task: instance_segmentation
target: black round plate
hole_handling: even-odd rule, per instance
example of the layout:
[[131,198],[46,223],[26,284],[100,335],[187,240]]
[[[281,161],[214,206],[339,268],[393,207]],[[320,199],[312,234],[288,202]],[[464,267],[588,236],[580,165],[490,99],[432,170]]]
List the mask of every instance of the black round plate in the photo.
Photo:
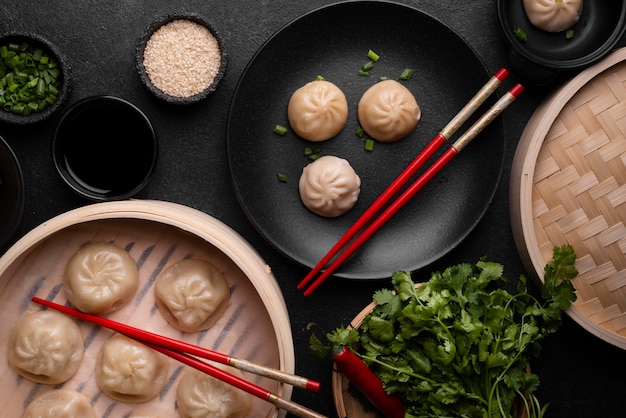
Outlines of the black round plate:
[[[242,75],[232,101],[227,128],[227,152],[235,192],[245,213],[263,237],[284,255],[305,266],[313,267],[358,217],[491,76],[470,46],[446,25],[417,9],[391,2],[360,1],[338,3],[312,11],[287,25],[268,40],[252,59]],[[480,220],[491,201],[501,174],[503,162],[503,127],[499,118],[428,184],[337,271],[336,276],[354,279],[382,279],[399,269],[414,271],[425,267],[451,250],[465,238]],[[339,135],[321,144],[321,154],[346,158],[362,179],[361,195],[353,210],[338,218],[330,219],[320,217],[307,210],[299,200],[298,181],[303,167],[310,162],[304,154],[304,148],[317,145],[301,139],[291,132],[282,137],[271,131],[276,124],[287,126],[287,103],[294,90],[313,79],[320,74],[341,88],[347,96],[349,107],[348,123]],[[356,110],[359,98],[381,75],[397,79],[404,68],[414,69],[414,77],[404,83],[415,95],[422,110],[422,119],[415,132],[395,144],[376,143],[373,152],[364,151],[363,139],[355,135],[358,124]],[[356,74],[366,61],[369,48],[381,56],[368,78]],[[287,175],[286,183],[277,181],[277,172]]]

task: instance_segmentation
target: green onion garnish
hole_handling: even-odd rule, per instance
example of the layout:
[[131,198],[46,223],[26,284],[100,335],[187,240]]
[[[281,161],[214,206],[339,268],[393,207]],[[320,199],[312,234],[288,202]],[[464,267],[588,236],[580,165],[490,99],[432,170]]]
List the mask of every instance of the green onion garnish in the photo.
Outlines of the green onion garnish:
[[317,81],[324,81],[325,79],[325,77],[321,75],[317,75],[314,80]]
[[358,126],[355,133],[356,133],[357,137],[362,138],[364,134],[364,131],[362,127]]
[[374,67],[374,63],[373,61],[369,61],[362,65],[361,70],[370,72]]
[[360,76],[362,76],[366,77],[370,75],[371,74],[367,71],[365,71],[361,69],[360,68],[357,74]]
[[408,80],[413,77],[414,70],[413,70],[409,68],[405,68],[402,72],[399,77],[399,79],[404,80]]
[[374,62],[378,62],[379,58],[379,55],[370,49],[367,54],[367,56],[370,60]]
[[273,127],[273,132],[279,135],[284,136],[287,132],[288,131],[287,128],[281,125],[275,125],[274,129]]
[[321,146],[317,146],[316,148],[306,147],[304,149],[304,154],[307,158],[311,160],[315,160],[319,158],[320,156],[321,150]]
[[383,81],[389,80],[389,77],[385,76],[381,76],[378,78],[378,82]]
[[527,40],[527,35],[525,31],[519,27],[515,26],[513,28],[513,32],[517,39],[522,42],[526,42]]
[[374,140],[367,138],[364,143],[364,149],[367,151],[372,152],[374,147]]
[[574,36],[574,29],[571,29],[571,28],[566,31],[565,36],[566,39],[572,39]]
[[279,173],[281,172],[277,173],[277,178],[279,182],[286,183],[287,181],[287,176],[283,173]]

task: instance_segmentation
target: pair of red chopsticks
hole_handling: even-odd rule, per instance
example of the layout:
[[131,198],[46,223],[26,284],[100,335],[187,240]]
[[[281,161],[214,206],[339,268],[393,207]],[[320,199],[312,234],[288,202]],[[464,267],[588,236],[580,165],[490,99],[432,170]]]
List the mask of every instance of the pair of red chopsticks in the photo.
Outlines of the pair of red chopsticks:
[[201,347],[143,330],[105,318],[87,313],[37,297],[32,297],[33,302],[89,322],[111,329],[136,340],[182,363],[195,368],[263,400],[272,403],[278,408],[286,411],[296,416],[306,418],[326,418],[325,416],[280,396],[230,373],[201,360],[197,357],[203,358],[227,365],[262,376],[308,390],[317,391],[320,386],[319,382],[271,368],[239,359]]
[[[516,99],[524,89],[522,85],[516,84],[504,95],[484,114],[428,168],[392,203],[366,228],[366,226],[417,172],[442,144],[452,136],[501,84],[504,79],[508,76],[509,72],[503,68],[492,77],[426,147],[400,174],[348,230],[297,286],[300,290],[312,281],[311,285],[303,293],[307,297],[329,277],[359,248],[427,183],[454,157]],[[353,242],[340,252],[354,237]],[[363,232],[357,236],[358,232],[364,228]],[[329,262],[325,270],[321,272]],[[335,261],[331,261],[336,256]]]

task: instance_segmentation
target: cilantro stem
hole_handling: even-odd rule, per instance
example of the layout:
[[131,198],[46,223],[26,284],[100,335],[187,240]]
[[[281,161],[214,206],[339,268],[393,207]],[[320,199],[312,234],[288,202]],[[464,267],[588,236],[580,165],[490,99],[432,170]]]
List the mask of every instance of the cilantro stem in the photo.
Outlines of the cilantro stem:
[[417,373],[411,372],[394,366],[388,363],[384,362],[380,360],[375,357],[364,355],[354,352],[366,362],[375,363],[381,365],[389,370],[393,371],[425,381],[435,386],[439,386],[439,382],[435,380],[426,377]]

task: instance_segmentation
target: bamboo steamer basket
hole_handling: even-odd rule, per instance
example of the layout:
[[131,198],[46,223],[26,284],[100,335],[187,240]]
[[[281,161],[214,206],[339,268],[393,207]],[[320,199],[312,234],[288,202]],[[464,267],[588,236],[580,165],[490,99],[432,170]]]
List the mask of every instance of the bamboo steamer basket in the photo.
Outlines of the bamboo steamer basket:
[[[0,325],[0,338],[4,341],[17,320],[27,312],[40,308],[30,301],[31,296],[48,297],[59,303],[67,303],[61,287],[62,273],[68,258],[84,243],[97,240],[112,242],[126,249],[137,262],[140,274],[139,290],[135,299],[121,309],[106,316],[112,319],[239,357],[294,373],[295,357],[288,313],[281,291],[269,267],[246,241],[232,229],[216,219],[200,211],[174,203],[146,200],[128,200],[93,204],[64,213],[38,226],[13,245],[0,259],[0,303],[4,318]],[[209,260],[225,273],[231,286],[231,299],[229,308],[209,330],[198,333],[183,333],[169,326],[156,310],[151,286],[161,270],[181,258],[197,257]],[[90,398],[99,416],[125,416],[134,415],[174,416],[176,384],[183,373],[183,365],[170,359],[170,379],[161,394],[151,401],[139,404],[116,402],[99,392],[93,370],[99,348],[112,332],[79,322],[86,345],[83,361],[76,375],[62,385],[65,389],[77,389]],[[10,416],[20,416],[27,405],[36,395],[54,389],[49,385],[38,385],[18,377],[5,360],[0,365],[0,380],[3,390],[0,396],[0,408]],[[246,373],[245,378],[287,399],[291,398],[292,386]],[[254,398],[251,412],[254,416],[283,417],[287,414],[267,402]]]
[[528,272],[541,282],[545,265],[552,257],[552,247],[569,244],[573,247],[577,257],[576,266],[580,273],[573,281],[578,299],[566,313],[591,334],[619,347],[626,348],[626,175],[626,47],[613,52],[601,61],[583,71],[562,87],[536,109],[521,136],[512,165],[510,185],[510,207],[512,228],[518,251]]

